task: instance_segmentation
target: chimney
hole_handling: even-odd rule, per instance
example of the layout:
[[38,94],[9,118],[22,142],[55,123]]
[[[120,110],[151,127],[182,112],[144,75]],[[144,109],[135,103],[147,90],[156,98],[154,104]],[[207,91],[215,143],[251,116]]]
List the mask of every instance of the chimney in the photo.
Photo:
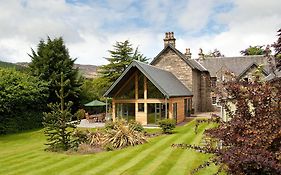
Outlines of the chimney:
[[165,47],[169,44],[174,47],[175,47],[175,41],[176,39],[174,37],[174,33],[172,32],[166,32],[165,34],[164,43],[164,47]]
[[192,55],[190,51],[190,48],[186,48],[185,57],[186,55],[187,59],[191,59],[191,55]]
[[199,59],[204,59],[204,56],[202,48],[199,48],[199,54],[198,52]]

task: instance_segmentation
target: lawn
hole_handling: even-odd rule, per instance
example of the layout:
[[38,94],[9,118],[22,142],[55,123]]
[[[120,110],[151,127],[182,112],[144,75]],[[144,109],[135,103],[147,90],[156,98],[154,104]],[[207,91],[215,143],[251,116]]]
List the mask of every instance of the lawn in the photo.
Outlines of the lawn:
[[[212,124],[202,124],[199,128],[197,136],[194,133],[194,121],[193,121],[184,126],[177,127],[174,134],[170,135],[165,135],[150,139],[148,143],[139,146],[126,148],[122,150],[85,155],[69,155],[61,153],[44,152],[45,145],[44,147],[45,138],[43,134],[43,130],[32,131],[18,134],[14,134],[0,137],[0,174],[16,174],[14,175],[23,174],[46,174],[50,175],[55,174],[102,174],[122,174],[126,175],[143,174],[147,175],[148,174],[169,174],[173,175],[190,174],[191,170],[199,165],[206,160],[208,156],[191,150],[174,149],[169,146],[173,143],[183,143],[196,144],[200,143],[204,129],[212,127]],[[213,166],[198,172],[197,174],[213,174],[217,168]]]

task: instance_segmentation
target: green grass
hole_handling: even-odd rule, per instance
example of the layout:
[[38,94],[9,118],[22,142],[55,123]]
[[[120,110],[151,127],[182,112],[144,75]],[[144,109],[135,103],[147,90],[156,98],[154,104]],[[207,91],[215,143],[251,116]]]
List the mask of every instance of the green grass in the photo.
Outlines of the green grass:
[[[204,129],[211,127],[214,125],[202,124],[199,128],[197,136],[194,133],[194,121],[193,121],[184,126],[177,127],[174,134],[170,135],[165,135],[150,139],[148,143],[134,147],[130,147],[122,150],[85,155],[69,155],[61,153],[57,153],[45,152],[44,149],[45,138],[42,130],[26,132],[27,133],[14,134],[0,137],[0,174],[16,174],[46,174],[50,175],[55,174],[102,174],[121,174],[125,175],[144,174],[169,174],[173,175],[190,174],[191,170],[195,168],[206,160],[207,160],[208,156],[191,150],[185,150],[172,148],[169,146],[173,143],[181,143],[196,144],[200,143]],[[216,171],[216,167],[213,166],[198,172],[197,174],[211,174]]]

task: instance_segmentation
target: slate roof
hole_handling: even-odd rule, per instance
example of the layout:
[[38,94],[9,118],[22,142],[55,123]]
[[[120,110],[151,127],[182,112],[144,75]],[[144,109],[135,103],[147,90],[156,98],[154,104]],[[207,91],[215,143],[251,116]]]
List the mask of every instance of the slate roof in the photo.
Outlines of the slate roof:
[[112,97],[121,87],[123,83],[122,82],[126,81],[137,69],[142,73],[160,90],[167,98],[172,97],[188,96],[192,96],[192,95],[191,91],[184,86],[172,73],[158,68],[154,66],[150,65],[137,61],[133,61],[117,80],[114,82],[104,95],[106,97]]
[[187,58],[187,57],[174,47],[172,45],[168,44],[152,61],[150,64],[153,65],[166,50],[170,48],[171,49],[184,61],[193,69],[196,69],[200,71],[208,71],[203,67],[205,66],[203,66],[197,61],[196,60]]
[[203,60],[198,61],[210,72],[211,77],[216,77],[216,73],[223,68],[224,69],[228,70],[234,73],[235,75],[240,76],[254,65],[264,65],[264,73],[267,74],[270,72],[270,68],[268,64],[267,60],[264,56],[260,55],[255,55],[257,56],[251,56],[231,57],[219,57],[213,58],[215,57],[210,58],[206,58]]

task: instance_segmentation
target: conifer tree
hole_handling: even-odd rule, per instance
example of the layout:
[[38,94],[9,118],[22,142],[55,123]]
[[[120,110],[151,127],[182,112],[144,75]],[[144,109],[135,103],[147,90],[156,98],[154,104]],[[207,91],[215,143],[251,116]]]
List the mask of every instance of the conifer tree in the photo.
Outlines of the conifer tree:
[[46,145],[49,145],[48,149],[52,151],[65,151],[75,146],[75,138],[73,138],[73,133],[76,128],[76,126],[79,122],[79,118],[76,122],[72,122],[73,115],[72,115],[70,111],[71,111],[72,102],[70,101],[66,103],[65,100],[66,98],[69,94],[69,89],[66,93],[65,91],[65,87],[71,82],[68,78],[65,82],[64,77],[65,77],[63,73],[60,74],[61,80],[59,84],[60,88],[59,92],[57,91],[56,90],[56,94],[60,101],[59,103],[51,103],[47,106],[50,107],[51,111],[47,113],[44,113],[44,115],[43,120],[44,118],[43,124],[45,128],[44,132],[47,137],[47,141]]
[[134,50],[131,43],[127,40],[123,42],[116,42],[115,46],[113,44],[114,50],[109,50],[109,52],[111,56],[105,59],[109,61],[109,64],[105,65],[100,68],[100,73],[102,78],[110,83],[113,83],[122,73],[130,63],[134,60],[138,60],[142,62],[146,62],[148,59],[141,54],[138,50],[138,47]]
[[[29,54],[32,60],[29,66],[31,74],[38,77],[42,80],[48,82],[49,94],[48,103],[53,103],[58,102],[55,91],[59,91],[59,87],[57,86],[55,82],[60,80],[60,73],[63,72],[64,79],[69,79],[69,83],[65,86],[65,90],[69,91],[69,94],[66,99],[77,103],[80,91],[80,87],[82,84],[81,78],[78,73],[78,69],[74,69],[74,63],[76,59],[71,58],[62,38],[63,37],[56,38],[52,40],[48,36],[47,41],[41,40],[38,45],[36,52],[32,49],[32,54]],[[77,106],[77,104],[74,105]]]

